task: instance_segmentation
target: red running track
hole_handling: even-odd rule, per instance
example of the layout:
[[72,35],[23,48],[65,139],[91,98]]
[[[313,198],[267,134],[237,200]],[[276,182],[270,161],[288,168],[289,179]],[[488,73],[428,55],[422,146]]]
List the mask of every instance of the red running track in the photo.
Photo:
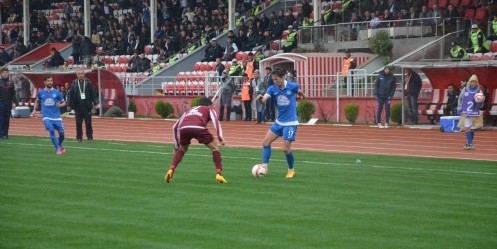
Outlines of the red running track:
[[[497,161],[497,130],[483,130],[475,132],[475,150],[471,151],[462,150],[466,140],[464,133],[443,133],[436,129],[417,129],[402,127],[392,127],[388,129],[380,129],[368,126],[338,126],[326,124],[309,126],[303,125],[298,127],[297,140],[293,143],[292,148],[298,150],[344,153],[373,154],[468,159]],[[154,119],[147,120],[139,119],[121,119],[93,118],[94,139],[100,140],[137,141],[143,142],[172,143],[172,126],[175,121]],[[227,145],[225,146],[260,148],[262,140],[269,127],[269,124],[259,125],[252,122],[238,121],[222,122],[223,130]],[[40,118],[17,118],[11,120],[10,135],[39,136],[48,136]],[[64,118],[64,123],[66,130],[66,138],[75,138],[75,118]],[[273,148],[282,147],[281,138],[273,144]]]

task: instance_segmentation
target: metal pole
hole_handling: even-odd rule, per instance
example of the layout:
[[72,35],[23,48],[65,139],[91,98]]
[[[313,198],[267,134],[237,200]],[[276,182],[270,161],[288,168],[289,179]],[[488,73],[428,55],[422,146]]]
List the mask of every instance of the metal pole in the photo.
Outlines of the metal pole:
[[154,40],[155,28],[156,30],[157,24],[157,1],[155,0],[150,0],[150,43],[153,44]]
[[102,117],[103,117],[103,110],[102,95],[101,78],[101,72],[100,68],[97,68],[98,78],[98,91],[99,97],[100,109],[99,116]]
[[23,0],[23,43],[26,47],[28,45],[28,41],[30,37],[30,33],[29,30],[30,30],[29,23],[29,1],[27,0]]
[[340,77],[338,73],[336,75],[336,122],[339,122],[339,91],[340,87],[339,86],[340,84],[339,79]]
[[[3,36],[2,38],[3,33],[2,30],[3,32],[2,25],[2,19],[1,10],[0,12],[0,44],[4,43],[3,42]],[[3,8],[3,3],[2,6]]]
[[90,13],[90,0],[84,0],[84,4],[83,2],[84,8],[84,32],[85,36],[90,37],[91,37],[91,30]]
[[[405,91],[405,80],[404,76],[405,74],[405,70],[406,69],[402,68],[402,78],[401,76],[402,82],[402,97],[401,114],[401,125],[404,125],[405,123],[405,95],[404,97]],[[406,100],[409,101],[409,99]],[[417,108],[416,106],[415,108]],[[412,120],[411,121],[412,123]]]
[[229,30],[234,30],[235,26],[236,28],[235,12],[235,0],[229,0],[228,3],[228,17],[229,23],[228,21]]

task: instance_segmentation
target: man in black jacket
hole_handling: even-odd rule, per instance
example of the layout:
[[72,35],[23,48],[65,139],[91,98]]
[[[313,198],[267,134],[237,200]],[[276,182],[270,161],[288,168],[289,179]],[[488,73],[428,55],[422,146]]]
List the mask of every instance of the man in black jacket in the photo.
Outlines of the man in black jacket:
[[93,107],[97,109],[101,107],[98,100],[98,95],[91,82],[89,79],[85,78],[84,70],[80,69],[76,71],[77,79],[72,82],[71,87],[68,91],[68,110],[73,109],[75,113],[76,124],[76,128],[77,132],[76,137],[78,142],[81,142],[83,134],[82,131],[82,124],[83,120],[85,121],[86,131],[88,142],[93,142],[93,132],[91,120],[91,116]]
[[15,94],[15,87],[12,81],[9,80],[9,70],[6,68],[2,68],[0,71],[1,78],[0,79],[0,139],[8,139],[8,134],[11,111],[15,106],[17,102]]
[[421,89],[422,83],[421,79],[418,73],[414,72],[411,68],[406,69],[405,86],[404,95],[406,98],[406,105],[408,113],[408,124],[412,124],[417,125],[418,123],[418,99],[419,93]]

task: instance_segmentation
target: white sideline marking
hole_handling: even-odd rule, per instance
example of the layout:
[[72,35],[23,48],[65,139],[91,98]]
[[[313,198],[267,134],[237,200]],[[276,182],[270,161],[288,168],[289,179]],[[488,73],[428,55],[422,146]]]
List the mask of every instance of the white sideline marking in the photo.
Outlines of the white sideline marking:
[[[497,173],[488,172],[472,171],[457,170],[439,169],[421,168],[403,167],[383,166],[379,165],[369,165],[362,163],[359,167],[367,167],[385,169],[397,169],[408,170],[423,171],[440,172],[457,173],[468,174],[491,175],[496,175]],[[102,148],[80,147],[66,146],[66,148],[75,149],[89,150],[104,151],[123,152],[128,153],[152,154],[163,155],[171,155],[174,153],[164,152],[141,151],[137,150],[115,149]],[[307,161],[298,161],[299,163],[306,164],[326,165],[343,166],[357,166],[356,162],[352,163],[335,163],[329,162]],[[48,145],[45,144],[39,144],[17,143],[8,142],[4,144],[44,147]],[[227,156],[223,155],[223,158],[240,159],[260,160],[260,157],[255,158],[251,157],[245,157]],[[206,157],[211,157],[211,155],[207,155],[191,154],[190,152],[189,156]],[[270,159],[273,161],[286,162],[286,160]]]

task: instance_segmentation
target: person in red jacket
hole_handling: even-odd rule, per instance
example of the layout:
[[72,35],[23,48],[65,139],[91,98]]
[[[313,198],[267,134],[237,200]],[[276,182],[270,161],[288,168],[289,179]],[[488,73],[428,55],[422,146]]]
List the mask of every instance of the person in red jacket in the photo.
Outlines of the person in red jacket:
[[[165,182],[170,183],[177,167],[183,158],[187,151],[192,139],[196,139],[200,143],[208,147],[211,151],[216,170],[216,175],[215,180],[220,183],[228,183],[222,174],[222,162],[221,154],[219,150],[219,145],[225,145],[221,126],[216,113],[212,107],[212,101],[206,97],[200,99],[200,106],[193,107],[193,108],[183,114],[173,127],[174,149],[174,155],[170,167],[165,176]],[[208,121],[213,121],[213,125],[217,132],[218,141],[217,142],[207,128]]]

